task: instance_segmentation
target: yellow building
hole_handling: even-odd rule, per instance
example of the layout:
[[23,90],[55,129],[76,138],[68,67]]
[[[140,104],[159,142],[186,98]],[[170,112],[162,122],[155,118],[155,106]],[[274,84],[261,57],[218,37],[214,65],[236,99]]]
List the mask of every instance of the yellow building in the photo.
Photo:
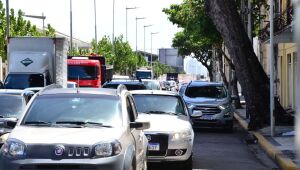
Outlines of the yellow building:
[[[293,39],[293,19],[294,13],[291,1],[289,0],[275,0],[275,4],[274,33],[275,33],[274,42],[276,43],[275,48],[275,69],[276,90],[275,94],[279,96],[280,102],[284,108],[290,108],[295,110],[295,77],[300,74],[300,73],[296,73],[295,68],[297,60],[296,51],[297,51],[296,46]],[[269,25],[263,24],[262,23],[263,27],[261,37],[261,63],[265,70],[269,76],[269,58],[268,53],[269,49],[269,40],[268,31]]]

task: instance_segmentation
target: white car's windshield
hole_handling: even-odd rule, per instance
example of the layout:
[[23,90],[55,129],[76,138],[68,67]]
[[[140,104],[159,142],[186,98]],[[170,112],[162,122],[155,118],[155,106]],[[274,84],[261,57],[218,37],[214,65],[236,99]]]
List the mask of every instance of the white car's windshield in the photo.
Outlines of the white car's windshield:
[[180,98],[176,96],[156,95],[149,95],[135,94],[134,97],[138,112],[142,113],[163,114],[170,114],[181,115],[185,115],[184,106]]

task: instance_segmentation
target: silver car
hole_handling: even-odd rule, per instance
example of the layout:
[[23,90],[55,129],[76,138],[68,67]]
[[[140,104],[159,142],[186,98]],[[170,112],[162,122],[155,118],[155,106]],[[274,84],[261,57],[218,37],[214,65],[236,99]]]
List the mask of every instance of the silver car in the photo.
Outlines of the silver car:
[[232,131],[233,127],[233,115],[234,109],[231,104],[233,100],[237,98],[234,96],[229,96],[228,92],[226,88],[223,83],[214,82],[196,81],[191,81],[187,86],[183,94],[183,98],[187,105],[189,109],[189,111],[194,128],[203,128],[210,127],[223,128],[228,131]]
[[141,90],[137,91],[131,91],[134,97],[135,102],[139,113],[139,121],[149,121],[151,125],[150,129],[144,130],[149,142],[148,147],[148,162],[157,162],[170,161],[178,163],[184,170],[192,169],[192,151],[194,138],[194,134],[193,129],[191,125],[190,120],[187,109],[181,97],[177,93],[159,90],[155,91],[149,90]]
[[146,156],[147,146],[148,142],[142,130],[150,127],[148,122],[136,122],[137,112],[131,94],[125,89],[120,89],[115,90],[109,89],[69,89],[53,89],[43,90],[38,93],[29,104],[29,106],[13,131],[1,149],[0,158],[0,170],[39,169],[65,169],[124,170],[147,169]]

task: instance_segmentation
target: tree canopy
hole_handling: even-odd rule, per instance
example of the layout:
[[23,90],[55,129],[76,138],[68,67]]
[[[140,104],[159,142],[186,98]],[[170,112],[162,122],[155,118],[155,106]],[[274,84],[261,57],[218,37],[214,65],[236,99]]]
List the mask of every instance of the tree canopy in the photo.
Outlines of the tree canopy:
[[147,61],[141,55],[137,55],[131,48],[128,42],[123,41],[123,36],[116,37],[114,43],[114,47],[109,36],[105,36],[96,44],[94,40],[92,42],[93,51],[101,55],[105,56],[106,60],[107,60],[108,64],[114,65],[114,72],[117,72],[123,74],[132,74],[136,69],[136,67],[146,66],[147,65]]
[[179,49],[179,53],[183,56],[193,56],[206,67],[212,79],[212,72],[212,49],[217,47],[221,47],[222,39],[219,33],[216,29],[213,23],[205,11],[204,0],[184,0],[183,3],[178,5],[176,4],[171,5],[170,7],[162,10],[167,14],[170,21],[174,24],[183,29],[183,30],[175,34],[172,46]]
[[[14,9],[10,9],[10,36],[55,36],[55,29],[49,24],[47,25],[47,29],[45,29],[45,34],[34,25],[32,25],[30,21],[24,19],[23,17],[24,13],[20,10],[16,14]],[[7,49],[6,32],[6,25],[7,27],[6,18],[6,11],[4,7],[4,5],[1,0],[0,1],[0,55],[5,61],[7,58],[7,54],[6,47]]]

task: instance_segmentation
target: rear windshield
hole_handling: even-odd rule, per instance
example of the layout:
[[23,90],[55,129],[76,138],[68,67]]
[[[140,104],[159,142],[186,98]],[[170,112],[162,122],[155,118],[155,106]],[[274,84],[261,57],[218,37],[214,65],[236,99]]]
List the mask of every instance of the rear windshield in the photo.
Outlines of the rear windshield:
[[[131,91],[132,90],[144,90],[147,88],[142,84],[123,84],[126,86],[127,90]],[[105,84],[104,86],[103,84],[103,88],[117,89],[117,87],[121,84]]]
[[0,95],[0,117],[6,118],[11,117],[15,118],[19,118],[25,107],[25,99],[20,95]]
[[77,122],[91,122],[100,123],[104,125],[111,126],[121,126],[122,120],[121,116],[120,101],[118,97],[112,96],[106,96],[79,94],[69,94],[67,95],[48,95],[37,97],[33,102],[23,121],[23,124],[27,122],[47,122],[53,124],[60,122]]
[[68,65],[68,79],[77,80],[79,78],[81,80],[83,80],[96,79],[98,75],[98,71],[97,67],[93,66],[78,66]]
[[222,86],[194,86],[190,87],[187,87],[185,93],[187,97],[194,98],[198,97],[211,98],[225,98],[227,97],[227,93],[224,87]]

